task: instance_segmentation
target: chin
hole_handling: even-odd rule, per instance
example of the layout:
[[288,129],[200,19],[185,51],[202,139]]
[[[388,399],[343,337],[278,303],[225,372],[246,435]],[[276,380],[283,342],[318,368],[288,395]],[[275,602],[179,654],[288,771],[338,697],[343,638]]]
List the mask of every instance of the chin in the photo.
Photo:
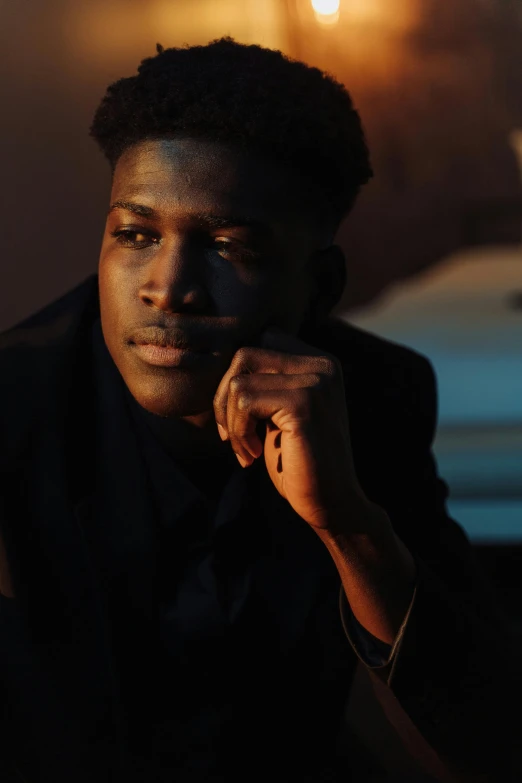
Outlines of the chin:
[[213,400],[216,389],[207,387],[203,383],[194,382],[189,379],[185,379],[180,382],[173,384],[171,379],[149,383],[139,384],[127,383],[130,392],[139,405],[149,412],[163,418],[181,418],[201,414],[213,409]]

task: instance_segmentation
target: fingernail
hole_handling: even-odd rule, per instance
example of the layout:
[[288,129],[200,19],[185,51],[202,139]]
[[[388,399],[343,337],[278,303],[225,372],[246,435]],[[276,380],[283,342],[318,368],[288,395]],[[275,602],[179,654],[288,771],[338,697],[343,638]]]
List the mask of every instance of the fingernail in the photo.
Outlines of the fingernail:
[[249,464],[243,457],[236,453],[236,458],[237,456],[238,461],[243,468],[247,467]]
[[228,437],[227,433],[224,427],[218,423],[217,425],[219,434],[222,440],[223,441],[227,441]]

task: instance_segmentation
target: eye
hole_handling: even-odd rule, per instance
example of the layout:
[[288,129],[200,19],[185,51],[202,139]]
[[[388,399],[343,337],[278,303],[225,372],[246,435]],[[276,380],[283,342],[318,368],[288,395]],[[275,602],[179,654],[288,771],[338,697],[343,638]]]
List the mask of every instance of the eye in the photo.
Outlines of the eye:
[[159,237],[149,232],[132,228],[127,228],[125,229],[117,229],[111,232],[111,236],[115,238],[117,242],[125,247],[137,249],[144,248],[159,242]]
[[233,243],[229,240],[217,238],[213,243],[213,247],[219,252],[223,254],[227,254],[233,252]]
[[223,257],[242,262],[255,261],[260,255],[240,242],[226,238],[218,237],[213,240],[212,247]]

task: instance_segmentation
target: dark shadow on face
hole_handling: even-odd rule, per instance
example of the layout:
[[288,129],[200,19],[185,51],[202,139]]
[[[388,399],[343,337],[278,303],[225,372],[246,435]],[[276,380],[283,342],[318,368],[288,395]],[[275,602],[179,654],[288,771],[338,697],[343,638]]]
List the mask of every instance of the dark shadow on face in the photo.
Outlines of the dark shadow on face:
[[272,324],[296,334],[307,309],[313,285],[309,267],[320,243],[319,231],[310,217],[299,176],[274,163],[213,142],[185,139],[144,141],[126,150],[115,168],[108,218],[101,251],[99,271],[101,316],[104,338],[113,359],[134,398],[150,412],[169,417],[195,416],[211,409],[214,394],[237,348],[256,344],[263,330]]

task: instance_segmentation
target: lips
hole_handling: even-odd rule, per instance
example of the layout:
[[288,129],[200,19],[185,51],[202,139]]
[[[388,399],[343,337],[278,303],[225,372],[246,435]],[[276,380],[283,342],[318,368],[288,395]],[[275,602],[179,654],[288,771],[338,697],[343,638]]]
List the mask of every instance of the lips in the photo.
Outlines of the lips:
[[175,327],[164,328],[156,326],[150,326],[137,330],[129,337],[128,342],[131,348],[140,359],[150,365],[168,367],[188,367],[205,358],[209,358],[212,354],[210,346],[193,334],[188,334],[185,330]]
[[175,342],[159,341],[131,340],[130,343],[139,346],[148,346],[160,349],[196,352],[205,352],[205,349],[195,346],[194,344],[187,341],[177,341]]
[[209,338],[208,330],[193,327],[191,328],[181,327],[176,325],[166,326],[153,325],[134,330],[128,337],[127,342],[132,344],[141,345],[150,345],[165,348],[173,348],[183,350],[188,350],[194,352],[203,352],[212,350],[212,342]]
[[155,345],[153,344],[135,343],[134,350],[137,356],[149,365],[167,367],[189,367],[212,355],[207,352],[195,351],[168,346]]

